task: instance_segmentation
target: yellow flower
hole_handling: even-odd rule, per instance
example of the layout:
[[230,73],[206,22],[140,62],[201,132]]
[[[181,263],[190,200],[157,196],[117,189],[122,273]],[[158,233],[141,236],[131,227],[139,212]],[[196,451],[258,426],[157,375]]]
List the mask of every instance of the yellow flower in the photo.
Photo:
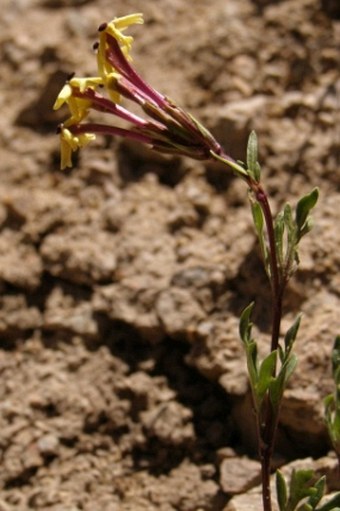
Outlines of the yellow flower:
[[143,24],[144,22],[142,13],[135,13],[119,18],[115,18],[107,24],[105,31],[110,34],[118,41],[121,46],[122,50],[128,58],[128,54],[131,49],[133,38],[132,36],[125,36],[121,33],[131,25],[136,24]]
[[94,134],[90,133],[73,134],[71,131],[63,126],[61,126],[60,129],[61,156],[61,166],[60,164],[62,170],[68,167],[72,167],[72,152],[73,152],[82,147],[85,147],[89,142],[94,141],[96,137]]
[[136,24],[144,24],[142,13],[135,13],[123,17],[115,18],[110,22],[102,25],[99,29],[99,43],[97,55],[97,62],[99,75],[105,80],[106,76],[115,71],[109,63],[107,62],[105,53],[106,51],[106,34],[109,34],[115,38],[121,47],[122,52],[128,60],[132,60],[129,54],[132,46],[133,38],[132,36],[125,36],[122,32],[131,25]]
[[71,117],[65,122],[65,126],[69,126],[81,122],[86,117],[91,106],[91,100],[75,97],[73,93],[74,88],[79,90],[82,94],[87,89],[95,90],[97,86],[103,83],[102,77],[92,77],[78,78],[74,77],[65,84],[61,90],[57,98],[53,107],[57,111],[65,102],[68,106],[71,114]]

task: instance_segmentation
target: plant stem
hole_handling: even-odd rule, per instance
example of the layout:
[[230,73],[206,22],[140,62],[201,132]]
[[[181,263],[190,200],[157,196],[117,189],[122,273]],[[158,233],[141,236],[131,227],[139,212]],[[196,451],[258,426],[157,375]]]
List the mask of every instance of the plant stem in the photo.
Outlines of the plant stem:
[[261,207],[265,220],[268,239],[270,260],[270,269],[272,297],[272,321],[271,344],[271,351],[275,351],[278,347],[282,314],[282,300],[283,288],[280,277],[276,252],[276,246],[274,228],[273,217],[267,196],[264,190],[260,184],[251,182],[251,188],[254,192],[255,196]]
[[261,465],[262,497],[264,511],[272,511],[270,481],[272,456],[273,452],[278,422],[279,414],[273,410],[268,394],[264,401],[263,410],[259,411],[257,419],[258,423],[259,449],[259,454]]
[[[277,255],[273,216],[267,195],[261,184],[248,174],[245,174],[244,169],[236,162],[223,154],[224,162],[235,170],[241,178],[245,180],[248,186],[253,193],[262,210],[265,222],[269,249],[269,258],[270,270],[269,274],[271,286],[272,306],[271,341],[271,352],[276,351],[279,345],[280,329],[282,314],[282,301],[285,284],[285,279],[281,278]],[[262,404],[261,409],[256,409],[257,419],[257,432],[259,447],[259,454],[261,465],[262,493],[263,511],[272,511],[270,481],[272,457],[279,416],[279,407],[274,410],[268,393]],[[274,367],[272,377],[275,378],[276,374],[276,367]],[[219,159],[218,155],[213,155],[215,159]]]
[[262,493],[263,511],[272,511],[271,494],[270,482],[271,466],[271,454],[267,453],[268,449],[269,448],[261,450],[261,467],[262,489]]
[[[224,163],[232,168],[243,179],[254,194],[262,210],[264,216],[268,238],[270,261],[270,278],[272,294],[272,321],[271,344],[271,351],[278,349],[282,311],[282,300],[284,288],[284,282],[280,277],[277,255],[273,217],[267,195],[261,184],[247,174],[243,168],[234,160],[223,152],[219,155],[211,152],[212,157],[216,160],[223,159]],[[275,377],[275,370],[273,375]]]
[[[254,194],[261,207],[265,221],[268,239],[270,262],[270,274],[272,301],[272,318],[271,341],[271,352],[278,348],[282,313],[282,305],[283,287],[280,277],[278,265],[273,217],[268,199],[264,190],[260,184],[256,182],[249,183]],[[270,482],[271,464],[278,422],[278,412],[273,409],[268,395],[264,401],[263,409],[258,411],[259,452],[261,464],[262,494],[263,507],[264,511],[272,511]],[[276,374],[276,368],[273,369],[273,378]]]

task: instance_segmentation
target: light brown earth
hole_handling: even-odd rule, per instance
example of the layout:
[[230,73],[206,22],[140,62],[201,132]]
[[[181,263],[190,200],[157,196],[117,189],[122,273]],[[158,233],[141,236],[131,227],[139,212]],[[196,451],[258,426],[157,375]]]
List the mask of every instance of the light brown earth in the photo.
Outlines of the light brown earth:
[[[72,171],[60,172],[56,127],[65,112],[52,112],[53,101],[69,72],[90,75],[96,71],[92,48],[98,24],[115,16],[143,10],[146,24],[135,29],[134,64],[150,83],[201,119],[233,157],[243,159],[246,141],[251,128],[258,132],[264,177],[274,210],[318,186],[321,190],[312,233],[302,243],[300,268],[290,285],[286,295],[284,329],[302,309],[303,321],[296,347],[300,362],[284,399],[277,451],[278,462],[328,455],[330,447],[323,420],[323,397],[332,390],[330,355],[333,341],[340,328],[339,75],[340,12],[337,0],[220,0],[187,2],[183,0],[1,0],[0,35],[1,74],[0,161],[0,345],[0,511],[222,511],[234,493],[243,493],[259,481],[243,350],[238,337],[238,318],[243,306],[256,299],[254,323],[264,354],[268,345],[270,322],[270,295],[252,225],[245,185],[218,167],[183,159],[156,156],[147,149],[115,140],[102,139],[82,151]],[[336,477],[329,472],[329,491],[340,489]]]

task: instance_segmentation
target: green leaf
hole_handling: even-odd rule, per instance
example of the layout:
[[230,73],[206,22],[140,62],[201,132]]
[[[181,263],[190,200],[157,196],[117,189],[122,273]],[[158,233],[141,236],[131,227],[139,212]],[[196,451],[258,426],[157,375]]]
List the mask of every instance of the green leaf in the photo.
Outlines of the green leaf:
[[261,176],[261,167],[259,163],[260,162],[256,162],[255,168],[254,171],[255,178],[257,182],[260,182]]
[[325,420],[330,438],[333,445],[334,449],[337,453],[340,453],[340,404],[336,401],[336,397],[334,394],[330,394],[324,399],[325,413]]
[[293,511],[297,506],[302,499],[311,495],[311,487],[312,479],[314,474],[313,470],[302,469],[300,470],[293,470],[291,477],[290,486],[289,497],[288,501],[287,510]]
[[300,469],[296,470],[293,470],[291,478],[290,490],[295,494],[302,493],[305,497],[306,493],[304,489],[305,485],[311,481],[314,475],[314,471],[311,469]]
[[287,331],[284,339],[284,343],[286,352],[287,353],[289,354],[295,341],[300,325],[302,315],[300,314],[299,314],[292,325]]
[[321,506],[317,508],[317,511],[340,511],[340,493],[335,494],[330,500]]
[[314,491],[309,498],[307,502],[312,508],[313,509],[315,509],[317,505],[318,505],[324,494],[325,490],[326,479],[324,475],[313,485],[313,489]]
[[299,232],[298,240],[299,238],[299,240],[308,233],[312,230],[314,223],[312,217],[308,217],[303,227]]
[[255,227],[257,232],[259,236],[263,234],[264,219],[262,209],[259,203],[258,202],[254,200],[251,204],[252,213]]
[[336,382],[336,383],[340,383],[340,374],[338,374],[338,371],[340,367],[340,335],[335,338],[335,340],[332,352],[332,369],[333,377]]
[[234,161],[227,158],[225,158],[221,156],[212,150],[210,150],[210,153],[213,158],[218,161],[232,168],[235,174],[244,179],[248,178],[248,174],[246,170],[243,167],[243,162],[234,162]]
[[321,500],[324,494],[326,482],[325,476],[322,477],[313,484],[313,480],[315,475],[313,470],[305,469],[293,470],[290,480],[289,489],[289,496],[288,493],[287,484],[281,472],[278,470],[276,474],[276,481],[277,499],[279,507],[279,511],[340,511],[340,493],[338,493],[327,502],[321,506],[317,507]]
[[248,373],[250,383],[255,402],[255,406],[257,406],[256,394],[256,390],[258,379],[257,356],[257,346],[256,342],[252,339],[251,334],[252,324],[250,318],[254,305],[254,303],[250,303],[243,311],[240,318],[239,329],[240,336],[244,344],[246,353]]
[[325,420],[333,447],[339,457],[340,455],[340,336],[337,336],[335,340],[332,352],[332,372],[335,384],[335,390],[325,398],[324,402],[325,408]]
[[285,223],[288,227],[294,225],[292,211],[291,205],[288,203],[286,203],[283,210],[284,217]]
[[276,249],[277,256],[279,264],[279,268],[280,266],[282,269],[283,263],[283,245],[284,247],[283,239],[285,228],[284,220],[284,216],[283,212],[279,212],[276,217],[275,219],[274,226],[274,230]]
[[284,382],[286,384],[293,373],[296,367],[297,363],[297,358],[295,354],[290,354],[287,361],[285,363],[283,367],[285,367]]
[[288,202],[285,206],[283,211],[284,221],[287,233],[287,253],[288,255],[289,251],[295,248],[297,240],[297,235],[296,237],[297,232],[296,225],[293,219],[292,209],[290,204]]
[[256,395],[260,403],[263,398],[270,385],[273,380],[273,376],[275,372],[277,356],[277,351],[275,350],[268,355],[262,362],[259,369],[258,374],[258,380],[256,390]]
[[334,405],[335,399],[333,394],[328,394],[324,399],[324,403],[326,410],[326,414],[327,416],[327,412],[328,408],[330,411]]
[[285,356],[285,352],[284,351],[280,345],[278,345],[278,351],[279,357],[281,364],[283,364],[286,358]]
[[247,149],[247,168],[250,175],[252,177],[259,183],[260,177],[260,167],[258,163],[258,146],[257,137],[255,131],[252,131],[249,136],[248,140]]
[[[210,131],[205,128],[194,116],[189,113],[188,115],[191,120],[194,124],[202,136],[205,141],[212,146],[216,146],[216,141],[212,134],[211,135]],[[180,114],[182,113],[182,115],[183,115],[182,111]]]
[[298,230],[300,234],[299,238],[303,237],[301,233],[305,234],[304,229],[305,229],[308,218],[310,212],[316,204],[319,196],[319,192],[318,188],[314,188],[311,192],[300,199],[297,204],[296,209],[296,214],[295,219],[297,226]]
[[260,245],[261,252],[265,267],[268,275],[270,274],[270,266],[268,260],[268,250],[264,234],[264,218],[262,209],[259,203],[255,200],[251,200],[251,209],[255,228],[258,238]]
[[294,271],[299,261],[297,246],[298,244],[298,229],[296,224],[293,218],[292,209],[290,204],[286,204],[284,208],[284,219],[286,235],[286,239],[285,256],[283,272],[285,278],[287,279]]
[[[258,381],[257,357],[257,346],[255,341],[252,341],[246,344],[246,351],[247,363],[248,373],[249,379],[254,397],[256,398],[256,389]],[[258,404],[256,399],[255,404]]]
[[287,498],[287,486],[285,480],[281,471],[277,469],[276,476],[276,485],[277,499],[280,511],[284,511],[286,510]]
[[309,504],[305,503],[303,504],[297,508],[296,507],[296,511],[313,511],[313,509]]
[[297,358],[294,354],[290,354],[286,359],[279,372],[277,376],[271,382],[269,388],[270,401],[275,409],[278,409],[280,405],[284,390],[285,390],[286,384],[293,372],[296,366],[297,362]]
[[250,320],[250,317],[252,313],[254,305],[254,302],[252,302],[244,309],[241,315],[239,325],[239,333],[242,340],[245,344],[247,344],[252,341],[251,340],[251,334],[252,324]]

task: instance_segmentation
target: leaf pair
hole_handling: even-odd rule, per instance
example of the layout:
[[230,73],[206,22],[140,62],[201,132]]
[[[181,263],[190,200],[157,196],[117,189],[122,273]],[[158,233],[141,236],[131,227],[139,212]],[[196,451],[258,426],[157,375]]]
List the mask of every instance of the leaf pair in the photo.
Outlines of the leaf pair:
[[[300,315],[296,320],[285,336],[285,348],[280,347],[272,352],[259,364],[257,354],[257,345],[251,334],[252,328],[252,324],[250,318],[255,303],[251,303],[243,312],[240,319],[240,335],[245,347],[249,377],[255,405],[258,414],[260,413],[263,401],[266,395],[268,395],[275,414],[278,414],[281,401],[287,382],[296,367],[297,361],[296,356],[290,353],[297,334],[300,322]],[[281,365],[277,375],[276,370],[278,353]]]
[[[294,215],[290,204],[286,204],[283,210],[277,214],[274,224],[275,248],[278,267],[281,283],[285,284],[296,269],[299,263],[298,246],[300,239],[312,229],[312,220],[309,214],[311,210],[315,205],[317,201],[319,192],[316,187],[312,192],[301,198],[297,204],[295,214]],[[254,224],[259,241],[262,256],[267,274],[271,277],[269,258],[269,248],[265,236],[265,224],[263,211],[259,202],[251,195],[251,206]]]

